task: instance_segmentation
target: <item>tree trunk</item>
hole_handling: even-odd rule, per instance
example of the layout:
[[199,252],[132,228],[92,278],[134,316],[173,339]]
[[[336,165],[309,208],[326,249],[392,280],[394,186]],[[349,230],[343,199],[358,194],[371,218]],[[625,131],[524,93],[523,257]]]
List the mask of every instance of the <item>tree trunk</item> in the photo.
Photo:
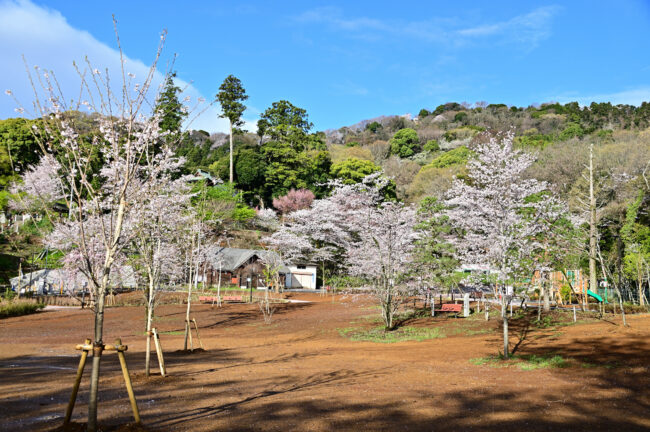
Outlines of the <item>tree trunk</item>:
[[550,310],[550,304],[549,289],[548,282],[545,277],[542,281],[543,291],[543,304],[544,312],[549,312]]
[[188,348],[188,340],[190,328],[189,327],[189,321],[191,304],[192,282],[192,276],[193,274],[192,261],[190,257],[189,275],[188,288],[187,305],[185,321],[184,349],[186,352]]
[[230,125],[230,146],[229,167],[229,180],[231,184],[234,182],[234,175],[233,154],[233,125],[231,120]]
[[639,247],[637,262],[637,275],[638,287],[639,303],[640,307],[645,305],[644,297],[643,280],[643,269],[641,259],[641,248]]
[[221,263],[219,263],[219,270],[218,281],[218,285],[217,296],[219,300],[219,307],[221,307],[221,300],[220,296],[221,280],[222,275],[221,272],[222,268],[221,267]]
[[[589,174],[589,203],[590,223],[589,246],[589,289],[593,290],[597,290],[596,255],[597,237],[596,214],[596,202],[594,192],[593,156],[593,144],[591,144],[590,149]],[[586,293],[585,291],[583,300],[586,308],[588,307],[587,291]]]
[[[88,432],[97,432],[97,399],[99,382],[101,357],[103,350],[103,329],[104,313],[105,285],[99,289],[96,301],[94,338],[93,347],[93,355],[91,377],[88,411],[88,423],[87,428]],[[105,278],[107,283],[107,276]]]
[[145,374],[148,378],[150,374],[150,361],[152,329],[153,306],[154,284],[153,279],[149,279],[149,287],[147,307],[147,321],[146,330],[147,334],[146,343],[145,366]]
[[506,307],[507,307],[505,295],[502,298],[502,307],[503,329],[503,338],[504,348],[503,355],[504,359],[509,359],[509,344],[508,321],[508,317],[506,311]]

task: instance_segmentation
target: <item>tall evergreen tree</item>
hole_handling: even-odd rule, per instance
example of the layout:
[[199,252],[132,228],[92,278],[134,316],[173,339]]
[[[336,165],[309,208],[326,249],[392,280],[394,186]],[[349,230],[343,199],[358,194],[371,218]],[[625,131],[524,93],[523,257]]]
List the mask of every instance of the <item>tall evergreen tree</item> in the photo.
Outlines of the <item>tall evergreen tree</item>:
[[173,72],[167,75],[163,89],[156,101],[155,111],[161,113],[161,119],[159,123],[159,127],[161,131],[169,132],[167,141],[177,140],[182,128],[182,123],[187,116],[187,112],[183,109],[183,105],[180,101],[178,97],[182,89],[175,85],[174,80],[177,77],[176,72]]
[[222,113],[220,117],[228,119],[230,123],[229,127],[230,133],[230,145],[229,180],[232,184],[234,180],[233,145],[233,129],[237,128],[243,124],[241,117],[247,107],[241,102],[248,99],[240,80],[233,75],[229,75],[220,86],[219,91],[216,97],[220,104],[222,109]]

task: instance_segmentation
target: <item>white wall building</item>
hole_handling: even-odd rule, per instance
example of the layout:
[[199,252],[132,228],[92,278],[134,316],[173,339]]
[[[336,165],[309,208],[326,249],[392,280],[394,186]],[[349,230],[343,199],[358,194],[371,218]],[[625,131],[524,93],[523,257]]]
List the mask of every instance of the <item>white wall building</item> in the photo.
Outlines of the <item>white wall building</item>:
[[286,289],[316,289],[317,267],[315,264],[292,264],[287,266],[290,272],[286,275],[285,284]]

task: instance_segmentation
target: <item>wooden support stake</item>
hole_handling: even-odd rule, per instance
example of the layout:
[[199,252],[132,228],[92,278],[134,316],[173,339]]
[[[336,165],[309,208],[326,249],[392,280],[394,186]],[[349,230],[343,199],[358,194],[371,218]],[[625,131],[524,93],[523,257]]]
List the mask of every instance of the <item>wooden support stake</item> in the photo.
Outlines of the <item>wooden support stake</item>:
[[192,320],[194,322],[196,334],[200,345],[201,349],[204,349],[202,342],[199,335],[198,326],[196,321],[194,317]]
[[576,312],[576,308],[574,304],[573,309],[573,321],[575,322],[577,321]]
[[190,347],[190,351],[193,351],[193,343],[191,331],[191,323],[188,319],[186,322],[186,331],[188,335],[189,339]]
[[153,334],[155,347],[159,365],[161,373],[161,376],[165,377],[166,375],[166,368],[165,368],[163,352],[162,350],[160,341],[159,336],[156,329],[152,327],[152,332]]
[[[89,350],[83,349],[82,352],[72,392],[65,415],[64,424],[69,424],[75,403],[86,362]],[[86,339],[84,345],[90,345],[91,341],[90,339]]]
[[133,412],[135,423],[139,424],[141,421],[131,381],[128,370],[124,353],[126,349],[121,343],[121,339],[117,339],[115,343],[115,349],[117,352],[120,363],[122,370],[130,401]]

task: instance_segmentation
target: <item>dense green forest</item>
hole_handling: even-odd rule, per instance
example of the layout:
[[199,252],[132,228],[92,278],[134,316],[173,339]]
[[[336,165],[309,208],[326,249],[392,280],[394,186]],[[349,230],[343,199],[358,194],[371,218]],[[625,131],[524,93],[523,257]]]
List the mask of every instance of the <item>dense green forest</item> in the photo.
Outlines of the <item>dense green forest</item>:
[[[600,246],[613,273],[634,283],[640,283],[645,274],[638,271],[638,263],[650,260],[650,187],[647,182],[650,175],[650,104],[644,103],[639,107],[596,102],[587,107],[574,103],[521,107],[481,103],[473,105],[449,103],[430,109],[421,109],[417,116],[385,116],[335,130],[315,131],[306,111],[285,100],[275,102],[261,114],[256,133],[240,130],[237,116],[233,123],[233,184],[228,183],[230,151],[228,134],[182,129],[185,114],[178,98],[179,90],[170,78],[158,102],[158,108],[163,114],[161,125],[177,143],[175,152],[185,158],[185,174],[203,173],[224,180],[225,184],[211,187],[206,195],[211,203],[212,215],[219,220],[223,231],[229,232],[233,244],[253,248],[260,237],[254,209],[272,206],[273,199],[285,195],[292,189],[310,189],[318,199],[328,194],[328,180],[339,179],[345,183],[358,182],[369,174],[381,171],[393,181],[388,192],[393,199],[419,204],[425,197],[443,197],[455,178],[464,176],[466,162],[473,156],[473,147],[495,133],[513,131],[517,147],[536,153],[537,161],[526,173],[529,177],[548,182],[569,204],[571,210],[577,217],[585,213],[584,200],[588,187],[585,175],[592,148],[595,171]],[[11,217],[10,187],[29,166],[35,164],[39,155],[37,140],[42,132],[41,120],[8,119],[0,121],[0,204],[4,213]],[[35,222],[15,231],[3,231],[2,240],[2,280],[16,273],[18,260],[23,257],[25,268],[44,264],[34,257],[42,250],[40,239],[42,228]],[[75,119],[90,144],[96,125],[95,117],[77,112],[69,112]],[[92,164],[101,167],[101,154]]]

